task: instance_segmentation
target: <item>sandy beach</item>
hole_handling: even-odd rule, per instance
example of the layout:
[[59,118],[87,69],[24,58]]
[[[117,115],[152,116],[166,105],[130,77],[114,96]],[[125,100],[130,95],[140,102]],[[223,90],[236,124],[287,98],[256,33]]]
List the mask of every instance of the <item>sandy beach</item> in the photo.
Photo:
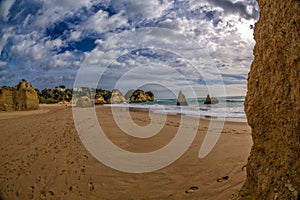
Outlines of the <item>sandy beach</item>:
[[[10,112],[0,112],[0,189],[1,199],[99,199],[103,200],[136,199],[217,199],[221,200],[233,198],[242,186],[246,178],[245,166],[252,144],[250,129],[246,123],[238,122],[225,122],[220,138],[211,152],[203,160],[198,157],[199,150],[209,125],[209,120],[201,119],[197,130],[197,134],[192,144],[180,158],[170,165],[157,171],[146,173],[125,173],[106,166],[93,157],[85,148],[78,135],[73,121],[72,108],[61,105],[42,105],[38,111]],[[177,131],[180,123],[180,116],[173,115],[168,117],[164,127],[159,134],[147,139],[135,138],[123,133],[114,122],[110,108],[103,106],[97,106],[96,111],[99,122],[108,137],[113,143],[126,150],[134,152],[150,152],[163,147],[173,138]],[[134,122],[141,126],[146,126],[150,121],[148,113],[134,111],[130,113]],[[191,123],[196,119],[191,119]]]

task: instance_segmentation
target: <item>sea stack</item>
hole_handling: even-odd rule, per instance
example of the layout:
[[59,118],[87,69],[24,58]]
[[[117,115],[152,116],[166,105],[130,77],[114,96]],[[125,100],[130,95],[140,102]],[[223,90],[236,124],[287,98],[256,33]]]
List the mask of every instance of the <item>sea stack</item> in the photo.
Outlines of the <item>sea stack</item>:
[[131,95],[130,99],[129,99],[131,103],[138,102],[136,103],[140,102],[144,102],[148,100],[148,99],[144,91],[139,89],[134,91],[133,92]]
[[178,95],[177,102],[177,106],[188,106],[187,100],[186,99],[183,93],[182,92],[181,90]]
[[19,84],[13,87],[2,87],[0,90],[0,110],[3,111],[19,111],[34,110],[39,109],[39,102],[38,95],[34,87],[29,83],[24,80],[22,80]]
[[208,94],[204,103],[205,104],[215,104],[219,103],[219,100],[217,98],[213,97],[211,98]]
[[247,165],[247,179],[240,193],[240,199],[300,199],[300,92],[300,2],[296,0],[275,1],[265,0],[257,0],[260,7],[260,20],[255,24],[254,37],[256,43],[254,50],[254,59],[252,63],[248,78],[248,89],[245,101],[245,110],[248,122],[252,130],[253,145]]
[[144,91],[140,89],[135,90],[131,89],[133,90],[130,90],[126,93],[125,98],[127,100],[131,103],[137,103],[149,101],[154,101],[154,95],[152,91],[150,91],[144,92]]

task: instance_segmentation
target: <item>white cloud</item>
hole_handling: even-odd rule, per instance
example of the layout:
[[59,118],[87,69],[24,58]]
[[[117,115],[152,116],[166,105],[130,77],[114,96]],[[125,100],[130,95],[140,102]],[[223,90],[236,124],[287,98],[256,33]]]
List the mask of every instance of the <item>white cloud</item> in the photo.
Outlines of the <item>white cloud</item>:
[[20,35],[15,34],[11,36],[14,42],[14,44],[12,47],[12,52],[19,56],[21,55],[25,57],[25,59],[30,59],[30,58],[34,61],[41,60],[45,61],[47,57],[49,54],[49,49],[45,48],[44,44],[40,39],[40,33],[34,31],[25,35]]
[[238,1],[232,2],[232,0],[221,0],[223,1],[215,0],[207,0],[207,2],[216,7],[217,7],[221,8],[224,12],[225,13],[229,15],[238,15],[243,18],[248,19],[257,19],[258,17],[258,11],[256,6],[247,4],[247,2],[243,1]]
[[82,35],[81,31],[72,31],[70,36],[70,40],[78,40],[81,36]]
[[[13,61],[24,59],[31,62],[29,66],[24,65],[24,69],[34,67],[37,72],[42,72],[46,69],[48,73],[61,70],[62,74],[67,73],[71,70],[75,71],[80,66],[80,62],[90,54],[89,64],[97,66],[104,67],[110,64],[111,74],[120,74],[132,68],[145,66],[154,67],[160,72],[160,65],[167,65],[172,67],[196,85],[199,78],[198,75],[189,63],[199,68],[201,75],[213,79],[217,70],[221,74],[236,74],[236,77],[225,76],[226,81],[235,85],[246,85],[243,77],[247,75],[252,58],[252,51],[254,44],[250,27],[256,21],[249,16],[254,16],[257,8],[251,4],[225,1],[225,3],[193,0],[174,3],[174,1],[164,0],[143,1],[137,0],[113,1],[100,1],[103,10],[96,11],[91,5],[97,2],[90,0],[79,1],[67,0],[62,1],[58,0],[50,1],[43,0],[41,5],[36,14],[31,13],[19,24],[5,24],[0,31],[0,52],[6,47],[5,55],[10,54],[3,63],[9,58]],[[62,34],[54,37],[51,31],[45,35],[46,28],[61,28],[56,22],[65,22],[69,28],[61,30]],[[7,1],[1,1],[2,18],[9,16],[10,3],[3,6]],[[99,46],[91,53],[80,48],[94,41]],[[131,55],[130,50],[150,48],[157,53],[152,55],[141,51],[135,55]],[[79,24],[74,23],[69,19],[75,16],[79,18]],[[116,61],[121,54],[127,54],[127,58]],[[226,6],[233,4],[236,8],[225,10]],[[172,74],[160,74],[170,80]],[[232,84],[227,87],[235,90]],[[149,73],[149,79],[154,77]],[[162,28],[155,28],[150,26],[157,26]],[[143,28],[146,24],[149,28]],[[87,37],[88,42],[84,43]],[[110,4],[109,9],[105,9]],[[119,29],[125,27],[126,30]]]
[[44,59],[45,57],[45,55],[47,51],[44,47],[44,46],[40,44],[37,44],[33,46],[30,49],[30,53],[29,53],[31,57],[34,61]]
[[109,30],[113,30],[127,24],[127,19],[124,17],[122,12],[119,13],[110,17],[109,18],[109,14],[106,11],[100,10],[87,20],[82,27],[82,28],[86,29],[93,30],[99,33],[103,33],[109,31]]
[[62,69],[79,67],[81,63],[80,60],[83,58],[81,57],[78,62],[78,60],[74,60],[75,55],[71,52],[70,51],[66,51],[66,52],[60,54],[54,55],[51,58],[48,62],[47,65],[48,70],[51,69],[58,69],[62,70]]
[[59,38],[54,39],[56,40],[49,40],[45,41],[45,45],[44,43],[45,46],[49,51],[53,49],[58,49],[62,46],[64,45],[62,40]]
[[152,18],[156,18],[161,16],[166,9],[170,8],[173,4],[173,2],[171,1],[166,0],[162,1],[156,0],[147,1],[133,0],[125,0],[123,1],[114,1],[112,2],[115,7],[120,9],[124,9],[126,13],[126,15],[130,18],[132,18],[138,15],[142,15],[143,17],[151,19]]
[[50,0],[52,1],[46,0],[42,0],[43,4],[42,8],[39,11],[38,16],[36,19],[35,24],[39,26],[40,27],[45,27],[52,24],[57,21],[65,19],[64,18],[64,17],[73,15],[79,9],[83,7],[90,7],[92,4],[92,0],[82,0],[78,1],[70,0],[62,0],[64,1],[58,0]]
[[5,46],[6,43],[9,36],[9,34],[8,33],[4,33],[2,36],[2,38],[0,38],[0,55],[2,51],[4,46]]
[[0,60],[0,67],[1,67],[7,64],[7,62],[4,62]]
[[7,21],[9,13],[10,8],[12,7],[15,2],[15,0],[2,0],[0,3],[0,13],[2,13],[2,17],[3,21]]

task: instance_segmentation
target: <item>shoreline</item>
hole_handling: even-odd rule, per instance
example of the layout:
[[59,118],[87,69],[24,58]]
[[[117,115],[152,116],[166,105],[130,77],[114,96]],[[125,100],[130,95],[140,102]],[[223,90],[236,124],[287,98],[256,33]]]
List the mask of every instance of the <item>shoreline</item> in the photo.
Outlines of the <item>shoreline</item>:
[[[72,113],[72,107],[66,107],[62,105],[42,105],[40,109],[49,111],[37,114],[21,115],[19,111],[14,118],[0,119],[0,141],[6,141],[0,144],[0,196],[4,199],[36,199],[40,198],[49,199],[175,199],[229,199],[239,191],[247,177],[244,169],[252,144],[250,129],[246,123],[234,122],[225,122],[219,140],[211,152],[205,158],[199,159],[198,154],[210,123],[210,119],[201,119],[197,127],[197,133],[192,143],[180,158],[171,164],[159,170],[147,173],[127,173],[115,170],[103,164],[94,158],[82,143],[75,128]],[[95,110],[100,124],[108,138],[116,145],[125,150],[138,153],[152,152],[163,147],[173,139],[179,129],[181,116],[175,115],[168,115],[163,128],[158,134],[149,138],[137,138],[124,133],[115,123],[110,109],[104,106],[96,106]],[[140,127],[147,127],[151,120],[146,112],[130,112],[131,119]],[[188,123],[194,124],[198,119],[188,118]],[[155,122],[159,114],[154,113],[152,117]]]
[[155,110],[159,110],[157,109],[149,108],[145,107],[141,107],[135,106],[138,104],[134,104],[134,106],[130,107],[130,104],[105,104],[103,105],[97,105],[97,106],[116,107],[122,108],[126,108],[130,111],[137,112],[150,112],[163,115],[179,115],[179,116],[183,115],[185,116],[194,118],[211,120],[222,121],[234,122],[247,123],[247,119],[246,118],[242,118],[226,117],[227,118],[214,116],[204,115],[195,115],[183,113],[168,112],[162,113],[164,112],[154,112]]
[[[0,119],[11,118],[12,118],[34,114],[40,114],[44,113],[49,112],[49,108],[70,108],[77,107],[73,104],[39,104],[40,108],[38,110],[20,111],[0,111]],[[191,115],[176,113],[158,113],[160,112],[154,114],[166,115],[170,115],[179,116],[183,115],[188,117],[200,119],[205,120],[213,120],[227,122],[247,123],[247,119],[241,118],[229,118],[231,117],[226,118],[207,116],[201,116]],[[110,106],[115,104],[105,104],[103,105],[96,105],[93,107],[114,107],[127,108],[131,112],[151,112],[149,108],[129,107],[125,107],[120,105]]]

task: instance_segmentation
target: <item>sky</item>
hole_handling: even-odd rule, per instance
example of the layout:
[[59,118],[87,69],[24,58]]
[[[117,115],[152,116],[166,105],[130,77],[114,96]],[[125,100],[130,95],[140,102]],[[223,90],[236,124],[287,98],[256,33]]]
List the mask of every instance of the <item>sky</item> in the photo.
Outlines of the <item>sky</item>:
[[174,0],[79,0],[0,0],[0,85],[12,86],[25,79],[39,89],[64,85],[70,88],[87,85],[96,85],[104,89],[119,88],[123,93],[130,89],[145,88],[160,91],[186,91],[186,95],[190,97],[190,90],[198,96],[204,96],[208,93],[217,96],[245,95],[247,87],[247,77],[253,57],[252,51],[255,44],[253,37],[253,28],[259,17],[259,9],[256,0],[184,0],[180,1]]

